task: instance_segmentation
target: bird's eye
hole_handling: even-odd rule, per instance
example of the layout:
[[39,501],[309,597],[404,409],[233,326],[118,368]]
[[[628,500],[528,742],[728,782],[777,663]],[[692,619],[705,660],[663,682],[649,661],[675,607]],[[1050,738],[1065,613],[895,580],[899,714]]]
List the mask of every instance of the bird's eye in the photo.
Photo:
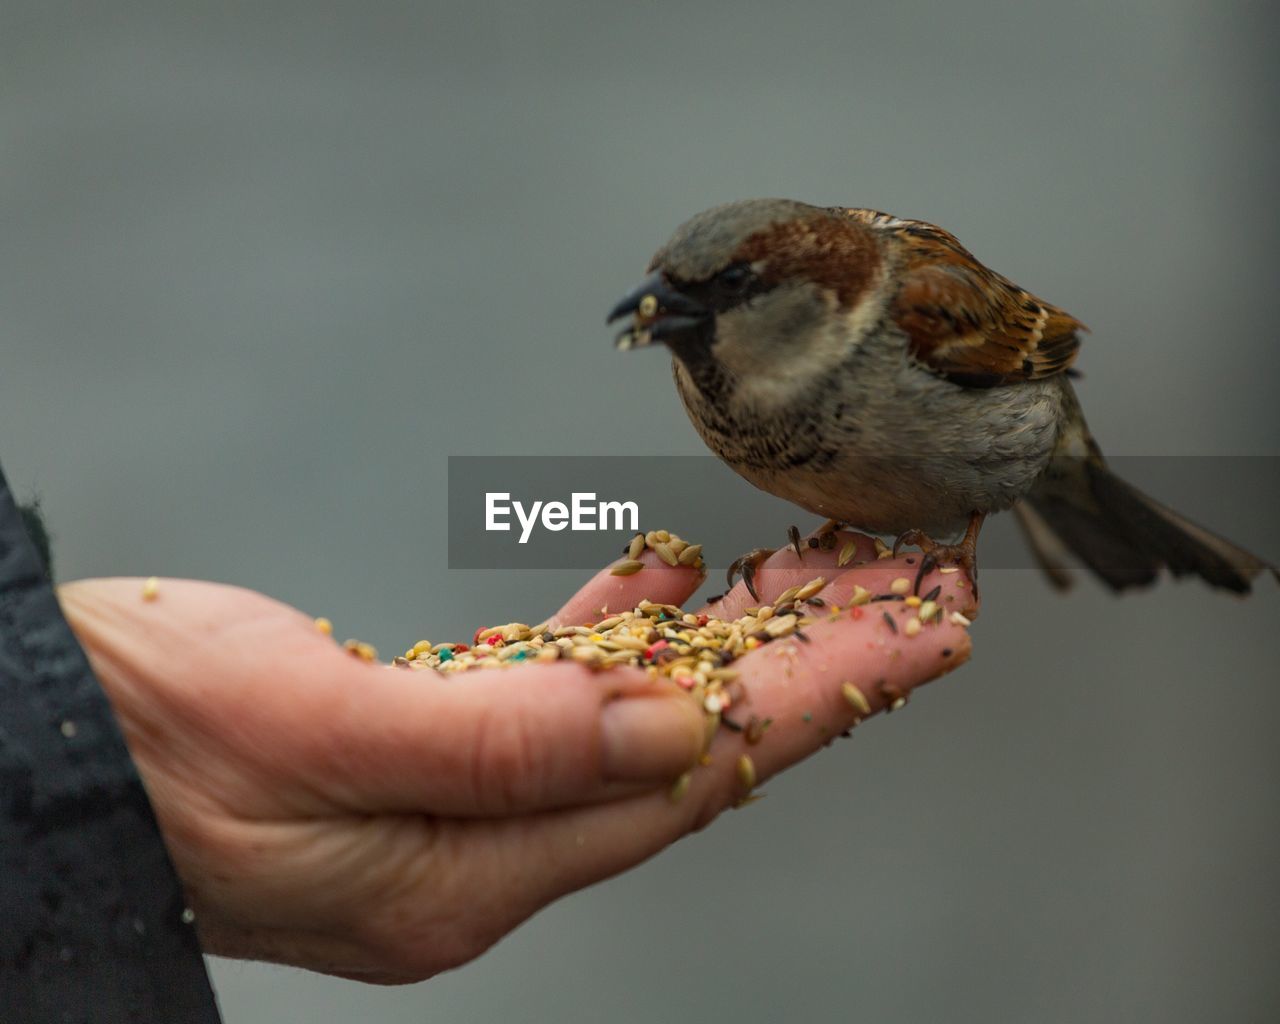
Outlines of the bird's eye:
[[716,283],[727,291],[738,291],[746,287],[752,280],[754,275],[749,265],[742,263],[736,263],[727,267],[716,276]]

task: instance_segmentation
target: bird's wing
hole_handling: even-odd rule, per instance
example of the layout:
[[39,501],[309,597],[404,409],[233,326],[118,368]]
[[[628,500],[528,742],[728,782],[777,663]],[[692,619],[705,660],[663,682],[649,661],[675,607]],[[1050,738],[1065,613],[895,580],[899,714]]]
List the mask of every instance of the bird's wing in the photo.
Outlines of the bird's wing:
[[850,209],[844,212],[876,229],[894,235],[898,241],[901,285],[891,303],[890,314],[908,336],[913,356],[929,370],[964,386],[985,387],[1046,377],[1065,371],[1073,363],[1081,343],[1077,332],[1088,329],[1072,315],[1044,301],[978,262],[950,233],[924,222],[904,220],[874,211]]

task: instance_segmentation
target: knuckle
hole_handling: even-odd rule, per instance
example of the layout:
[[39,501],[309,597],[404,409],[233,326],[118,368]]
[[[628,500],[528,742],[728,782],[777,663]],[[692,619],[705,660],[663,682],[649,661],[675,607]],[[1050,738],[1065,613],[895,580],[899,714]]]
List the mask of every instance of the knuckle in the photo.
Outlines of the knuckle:
[[490,706],[481,711],[475,723],[469,762],[469,780],[475,802],[480,809],[502,809],[525,806],[537,802],[545,792],[547,763],[546,753],[529,724],[521,715],[510,713],[500,706]]

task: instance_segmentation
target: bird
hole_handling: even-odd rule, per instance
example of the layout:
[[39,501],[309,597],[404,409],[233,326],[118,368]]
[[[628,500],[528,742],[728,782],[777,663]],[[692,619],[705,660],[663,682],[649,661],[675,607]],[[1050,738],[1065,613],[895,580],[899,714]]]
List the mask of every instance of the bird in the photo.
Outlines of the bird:
[[[896,538],[893,551],[914,544],[934,563],[957,562],[977,580],[977,538],[987,515],[1013,509],[1039,565],[1058,588],[1073,580],[1064,552],[1070,551],[1114,591],[1151,584],[1165,568],[1175,576],[1196,575],[1215,587],[1246,594],[1257,575],[1275,566],[1143,494],[1112,471],[1087,426],[1072,380],[1084,323],[979,262],[951,233],[934,225],[865,208],[823,207],[786,199],[741,199],[700,212],[681,225],[650,261],[647,278],[612,308],[607,322],[631,317],[614,341],[621,350],[663,344],[671,354],[675,387],[692,424],[711,451],[748,482],[827,520],[822,537],[845,525]],[[754,595],[752,572],[769,550],[761,548],[733,565]]]

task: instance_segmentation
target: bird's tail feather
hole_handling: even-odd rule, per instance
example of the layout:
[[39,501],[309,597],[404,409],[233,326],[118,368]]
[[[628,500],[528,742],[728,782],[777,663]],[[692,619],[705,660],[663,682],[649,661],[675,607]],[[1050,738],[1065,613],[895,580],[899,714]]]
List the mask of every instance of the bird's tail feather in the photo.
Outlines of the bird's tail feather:
[[1030,508],[1020,510],[1019,519],[1042,567],[1059,586],[1069,582],[1058,553],[1063,544],[1115,590],[1150,584],[1164,566],[1175,576],[1197,575],[1213,586],[1239,593],[1249,593],[1253,579],[1267,568],[1280,580],[1276,567],[1164,506],[1116,476],[1098,459],[1072,459],[1070,468],[1054,475],[1053,482],[1033,489],[1026,500]]

